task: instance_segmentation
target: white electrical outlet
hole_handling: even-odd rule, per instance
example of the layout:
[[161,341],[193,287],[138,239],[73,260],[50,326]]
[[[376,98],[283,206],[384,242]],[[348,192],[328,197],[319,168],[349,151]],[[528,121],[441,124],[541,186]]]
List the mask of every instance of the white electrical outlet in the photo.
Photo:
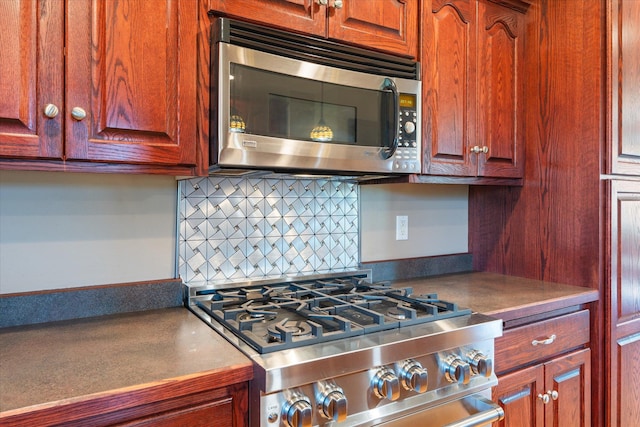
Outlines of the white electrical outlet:
[[404,215],[396,216],[396,240],[408,240],[408,216]]

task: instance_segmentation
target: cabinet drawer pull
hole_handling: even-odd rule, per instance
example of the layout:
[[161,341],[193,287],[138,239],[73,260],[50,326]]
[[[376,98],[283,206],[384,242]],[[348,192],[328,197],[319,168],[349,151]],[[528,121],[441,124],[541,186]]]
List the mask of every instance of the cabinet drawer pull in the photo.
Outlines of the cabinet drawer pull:
[[547,345],[551,344],[555,341],[556,337],[556,335],[554,334],[552,335],[546,339],[542,340],[538,340],[534,339],[532,342],[533,347],[534,346],[541,345]]

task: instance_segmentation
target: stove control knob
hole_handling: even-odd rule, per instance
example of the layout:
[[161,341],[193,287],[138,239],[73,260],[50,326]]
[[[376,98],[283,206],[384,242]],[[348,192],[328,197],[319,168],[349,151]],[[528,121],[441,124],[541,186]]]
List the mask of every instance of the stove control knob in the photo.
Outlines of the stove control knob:
[[317,400],[321,415],[336,422],[343,422],[347,417],[347,399],[342,389],[338,386],[334,384],[325,384],[321,392],[317,395]]
[[378,370],[372,381],[372,387],[375,395],[382,399],[387,399],[391,401],[394,401],[398,399],[400,395],[400,387],[399,380],[395,373],[390,368],[383,367]]
[[467,355],[468,359],[471,366],[471,370],[474,375],[480,374],[486,377],[490,377],[493,372],[493,360],[479,351],[474,350]]
[[428,387],[428,373],[426,368],[423,368],[419,362],[412,360],[405,360],[400,366],[400,376],[403,387],[407,390],[411,390],[420,393],[426,392]]
[[444,367],[444,372],[446,379],[450,382],[456,382],[462,384],[468,384],[471,376],[471,372],[470,365],[462,360],[459,356],[455,355],[450,355],[445,361]]
[[312,427],[312,406],[308,397],[298,393],[294,393],[287,401],[283,407],[283,420],[286,426],[291,427]]

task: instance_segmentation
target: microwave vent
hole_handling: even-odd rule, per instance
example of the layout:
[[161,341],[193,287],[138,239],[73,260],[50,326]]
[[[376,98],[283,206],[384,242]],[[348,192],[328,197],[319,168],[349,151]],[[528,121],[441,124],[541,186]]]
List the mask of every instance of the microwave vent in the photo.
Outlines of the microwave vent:
[[314,63],[378,75],[419,80],[420,71],[418,63],[409,58],[391,55],[380,52],[339,43],[326,39],[308,36],[227,18],[218,18],[213,27],[213,39],[218,42],[224,42],[273,54]]

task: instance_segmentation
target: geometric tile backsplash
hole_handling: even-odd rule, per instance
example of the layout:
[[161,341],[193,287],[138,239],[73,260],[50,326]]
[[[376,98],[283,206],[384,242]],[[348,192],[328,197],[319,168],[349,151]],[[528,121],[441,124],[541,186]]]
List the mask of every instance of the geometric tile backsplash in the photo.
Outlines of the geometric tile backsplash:
[[207,177],[179,181],[177,258],[179,275],[185,283],[242,281],[248,279],[268,278],[286,275],[303,275],[357,269],[359,261],[358,214],[358,185],[351,182],[318,179],[254,177]]

